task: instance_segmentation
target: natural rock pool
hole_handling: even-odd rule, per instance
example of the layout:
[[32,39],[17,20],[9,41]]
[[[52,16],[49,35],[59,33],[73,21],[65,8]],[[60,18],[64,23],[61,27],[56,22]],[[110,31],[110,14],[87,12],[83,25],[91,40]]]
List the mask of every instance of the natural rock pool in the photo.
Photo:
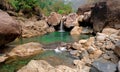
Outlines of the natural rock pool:
[[86,39],[90,37],[91,36],[93,35],[89,34],[91,35],[87,34],[89,35],[83,34],[79,35],[81,36],[76,35],[72,36],[68,33],[70,32],[51,32],[53,33],[49,33],[47,34],[42,36],[38,36],[29,38],[26,38],[18,39],[11,43],[12,44],[17,44],[15,45],[20,44],[22,44],[30,42],[38,42],[42,44],[50,44],[60,42],[72,42],[77,41],[81,39]]
[[74,57],[71,56],[69,52],[56,53],[54,50],[48,50],[50,49],[54,49],[59,46],[60,46],[61,42],[68,42],[66,43],[77,41],[81,39],[86,39],[90,37],[92,35],[86,35],[74,36],[70,36],[69,32],[52,32],[54,33],[50,33],[43,36],[38,36],[30,38],[28,38],[18,39],[11,43],[9,44],[12,45],[17,45],[24,44],[30,42],[38,42],[42,44],[45,49],[49,49],[41,53],[33,56],[21,58],[19,57],[15,57],[7,59],[6,61],[0,64],[0,72],[15,72],[22,67],[28,63],[29,61],[34,60],[45,60],[49,63],[54,66],[61,65],[66,65],[72,67],[74,67],[73,63]]

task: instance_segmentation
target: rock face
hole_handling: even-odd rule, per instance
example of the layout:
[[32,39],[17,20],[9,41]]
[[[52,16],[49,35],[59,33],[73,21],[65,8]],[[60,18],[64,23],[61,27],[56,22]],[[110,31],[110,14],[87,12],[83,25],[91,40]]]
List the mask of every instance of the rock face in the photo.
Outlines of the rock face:
[[43,47],[42,49],[41,44],[32,42],[26,44],[20,45],[12,49],[8,54],[8,56],[12,57],[13,56],[17,56],[21,57],[30,56],[38,53],[43,51]]
[[52,12],[48,18],[47,20],[48,24],[53,25],[51,26],[55,26],[59,24],[62,18],[62,16],[61,15],[54,12]]
[[66,17],[66,21],[64,22],[66,27],[68,28],[80,25],[78,23],[78,19],[79,19],[77,14],[76,13],[72,13],[70,14]]
[[0,45],[3,45],[8,43],[14,40],[21,35],[21,26],[14,20],[5,12],[0,10]]
[[45,34],[48,32],[47,30],[49,27],[45,20],[34,21],[26,20],[25,22],[21,21],[20,22],[21,26],[22,24],[22,37],[31,37]]
[[92,4],[86,4],[84,5],[79,7],[77,11],[78,16],[79,15],[83,15],[85,13],[83,12],[87,12],[90,11],[93,6],[94,8],[94,5]]
[[76,26],[71,30],[70,34],[73,35],[80,35],[82,31],[82,27]]
[[91,17],[91,21],[93,24],[94,33],[101,32],[102,32],[103,28],[107,26],[108,27],[114,27],[115,29],[115,24],[118,24],[119,26],[120,22],[120,14],[119,16],[120,10],[120,1],[118,0],[113,0],[115,1],[111,0],[103,0],[98,2],[97,2],[93,8],[92,9]]
[[115,46],[114,52],[120,57],[120,41],[118,41]]

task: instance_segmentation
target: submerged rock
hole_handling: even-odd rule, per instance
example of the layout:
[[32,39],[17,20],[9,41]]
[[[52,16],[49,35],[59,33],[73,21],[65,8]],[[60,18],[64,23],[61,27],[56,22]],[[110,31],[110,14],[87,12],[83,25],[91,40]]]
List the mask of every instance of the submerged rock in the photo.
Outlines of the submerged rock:
[[11,18],[13,17],[11,17],[5,12],[1,10],[0,11],[0,46],[8,43],[13,41],[18,37],[21,35],[21,26],[13,19]]
[[94,62],[93,62],[90,72],[115,72],[117,70],[116,65],[116,64],[109,62],[100,61],[96,61]]
[[8,54],[8,56],[12,57],[13,56],[17,56],[22,57],[34,55],[43,51],[43,49],[41,45],[42,44],[31,42],[29,43],[17,46],[11,50]]

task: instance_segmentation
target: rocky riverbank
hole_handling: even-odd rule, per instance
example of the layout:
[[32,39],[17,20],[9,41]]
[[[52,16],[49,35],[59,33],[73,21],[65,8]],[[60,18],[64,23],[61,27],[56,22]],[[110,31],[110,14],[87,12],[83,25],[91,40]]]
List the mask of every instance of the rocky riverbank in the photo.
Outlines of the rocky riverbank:
[[[91,5],[89,5],[83,6],[79,8],[77,13],[70,13],[69,15],[65,15],[63,16],[55,12],[52,12],[49,17],[47,17],[43,16],[41,19],[37,19],[34,17],[28,19],[23,17],[19,17],[11,16],[6,12],[0,10],[0,48],[4,49],[0,51],[0,63],[7,63],[12,62],[8,60],[11,59],[16,60],[16,57],[24,58],[25,57],[33,56],[44,51],[45,50],[44,46],[43,46],[39,43],[32,42],[24,44],[17,46],[7,46],[7,44],[13,41],[17,38],[20,37],[27,38],[46,34],[52,32],[61,30],[60,29],[62,23],[63,27],[64,31],[69,31],[72,36],[76,35],[78,36],[82,34],[94,34],[94,36],[89,38],[90,39],[82,39],[78,41],[71,43],[66,43],[62,45],[53,51],[63,54],[61,52],[65,51],[69,52],[74,59],[73,64],[75,66],[74,68],[63,65],[53,66],[43,60],[31,60],[26,66],[20,67],[17,72],[68,72],[120,72],[120,14],[119,16],[120,10],[120,4],[119,0],[113,0],[115,1],[109,0],[103,0]],[[117,4],[114,3],[116,2]]]

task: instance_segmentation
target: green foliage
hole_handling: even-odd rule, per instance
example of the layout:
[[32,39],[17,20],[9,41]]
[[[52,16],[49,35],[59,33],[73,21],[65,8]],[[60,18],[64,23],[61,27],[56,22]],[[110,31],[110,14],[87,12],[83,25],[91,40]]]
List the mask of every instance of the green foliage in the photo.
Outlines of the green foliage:
[[46,15],[47,15],[51,14],[49,13],[53,11],[60,13],[61,14],[67,14],[71,12],[72,11],[71,4],[63,4],[65,3],[61,0],[9,0],[9,3],[14,7],[15,11],[20,12],[18,11],[30,12],[34,11],[36,8],[37,7],[38,7],[40,11]]

